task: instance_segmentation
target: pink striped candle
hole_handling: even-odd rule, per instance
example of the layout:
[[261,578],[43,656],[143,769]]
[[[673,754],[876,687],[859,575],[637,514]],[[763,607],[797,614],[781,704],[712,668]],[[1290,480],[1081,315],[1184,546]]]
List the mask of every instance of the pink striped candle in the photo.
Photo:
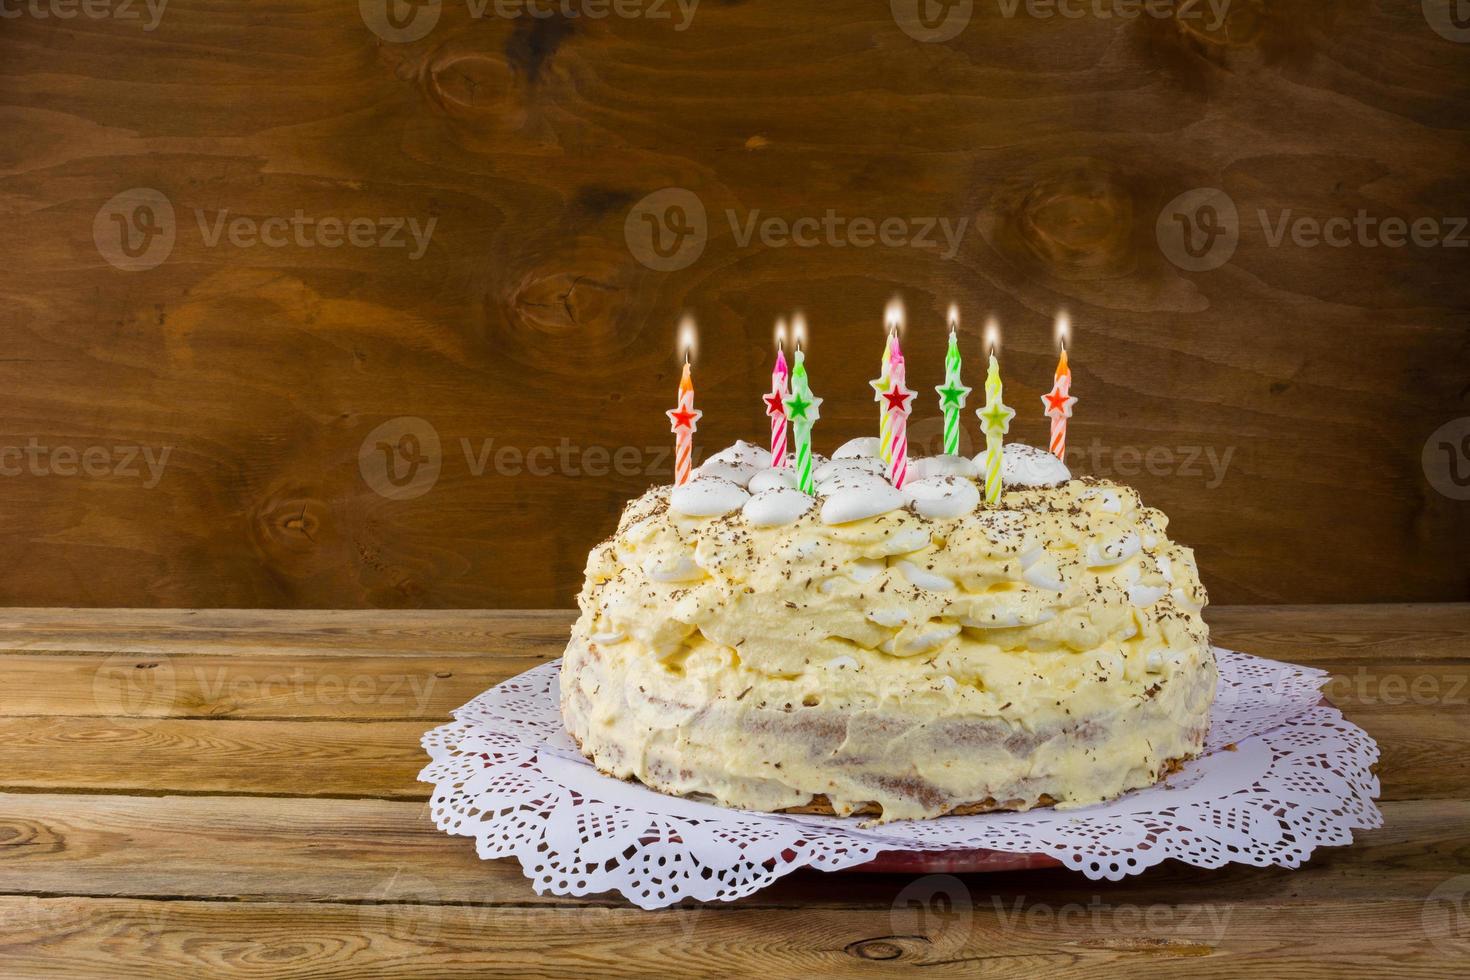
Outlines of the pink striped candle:
[[897,336],[893,334],[889,367],[889,388],[883,395],[885,406],[885,415],[891,439],[890,456],[888,460],[888,474],[890,481],[896,489],[902,489],[906,482],[908,470],[907,449],[907,420],[912,410],[912,402],[916,392],[906,388],[906,367]]
[[789,369],[784,353],[785,321],[778,321],[776,331],[777,354],[772,374],[772,390],[765,398],[766,412],[771,420],[771,466],[777,468],[787,466],[787,448],[788,420],[784,403],[789,393]]

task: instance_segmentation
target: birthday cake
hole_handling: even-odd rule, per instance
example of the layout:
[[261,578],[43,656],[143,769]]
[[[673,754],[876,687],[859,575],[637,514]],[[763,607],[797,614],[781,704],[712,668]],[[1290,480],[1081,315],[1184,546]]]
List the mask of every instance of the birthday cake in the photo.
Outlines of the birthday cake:
[[662,791],[752,810],[865,814],[888,820],[1046,806],[1080,807],[1153,784],[1202,749],[1217,676],[1200,610],[1206,602],[1191,550],[1168,540],[1166,518],[1125,485],[1073,476],[1055,455],[1023,445],[1004,446],[997,500],[983,504],[987,455],[913,458],[898,490],[869,439],[847,443],[828,460],[811,457],[812,494],[797,488],[797,468],[771,466],[769,451],[742,442],[710,458],[683,485],[655,487],[628,504],[613,536],[592,550],[562,671],[562,710],[571,736],[600,771]]

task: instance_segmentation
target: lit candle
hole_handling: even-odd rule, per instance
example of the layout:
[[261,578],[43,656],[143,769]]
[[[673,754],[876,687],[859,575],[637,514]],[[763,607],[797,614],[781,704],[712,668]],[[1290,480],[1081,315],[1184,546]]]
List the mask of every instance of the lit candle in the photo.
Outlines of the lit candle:
[[948,347],[945,360],[945,384],[934,388],[939,396],[944,419],[943,442],[943,452],[952,455],[959,454],[961,412],[972,389],[961,383],[961,357],[957,340],[958,316],[957,306],[951,305],[948,316],[949,324]]
[[694,408],[694,393],[691,375],[691,353],[694,342],[694,325],[691,318],[685,318],[681,325],[679,345],[683,354],[684,363],[678,390],[677,408],[666,412],[671,421],[671,430],[676,436],[675,469],[675,485],[683,485],[689,482],[692,465],[692,437],[697,428],[697,423],[703,412]]
[[1056,328],[1060,349],[1060,355],[1055,374],[1053,390],[1041,397],[1044,407],[1044,412],[1051,420],[1049,450],[1060,460],[1065,462],[1067,424],[1077,399],[1070,395],[1071,376],[1066,347],[1069,324],[1067,313],[1058,313],[1056,321]]
[[892,423],[885,398],[891,383],[891,366],[898,347],[898,335],[904,319],[904,309],[900,298],[894,297],[885,309],[886,344],[881,363],[880,377],[869,382],[875,393],[875,399],[879,404],[879,446],[878,457],[887,467],[892,462]]
[[797,478],[797,488],[808,495],[815,495],[811,441],[812,427],[820,417],[820,406],[823,400],[812,393],[808,383],[803,346],[805,338],[804,322],[799,318],[793,318],[793,332],[795,348],[794,361],[790,382],[791,391],[784,403],[786,413],[794,431]]
[[985,383],[986,401],[984,408],[977,410],[986,439],[987,450],[985,473],[985,500],[988,507],[999,504],[1002,486],[1003,437],[1008,431],[1009,422],[1015,415],[1014,410],[1003,403],[1003,391],[996,351],[999,333],[997,325],[992,321],[987,325],[986,337],[989,354],[988,375]]
[[789,390],[789,370],[784,352],[786,333],[785,320],[778,320],[776,327],[776,359],[772,374],[772,391],[765,396],[766,412],[771,420],[771,466],[778,468],[786,466],[788,422],[784,402]]
[[906,387],[906,369],[897,334],[893,333],[889,369],[889,386],[883,396],[891,443],[887,469],[889,478],[895,488],[902,489],[907,479],[907,421],[912,409],[912,401],[916,393]]

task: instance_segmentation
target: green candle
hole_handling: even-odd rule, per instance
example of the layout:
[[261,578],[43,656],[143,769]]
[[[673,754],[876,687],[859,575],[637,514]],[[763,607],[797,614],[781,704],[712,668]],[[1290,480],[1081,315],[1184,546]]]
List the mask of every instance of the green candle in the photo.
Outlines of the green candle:
[[977,411],[986,439],[987,451],[985,481],[985,501],[988,506],[994,506],[999,503],[1002,487],[1003,436],[1007,433],[1010,420],[1014,417],[1015,411],[1003,403],[1003,390],[995,348],[995,341],[992,333],[987,379],[985,383],[986,401],[985,407]]
[[820,406],[823,399],[814,395],[809,386],[800,336],[798,336],[793,368],[791,374],[791,391],[784,404],[793,429],[795,442],[797,486],[800,491],[815,496],[811,437],[813,425],[820,417]]
[[944,419],[943,442],[943,452],[952,455],[959,454],[960,436],[960,415],[971,389],[961,383],[961,357],[957,340],[958,310],[952,305],[949,312],[950,329],[948,347],[945,360],[945,384],[934,388],[939,396]]

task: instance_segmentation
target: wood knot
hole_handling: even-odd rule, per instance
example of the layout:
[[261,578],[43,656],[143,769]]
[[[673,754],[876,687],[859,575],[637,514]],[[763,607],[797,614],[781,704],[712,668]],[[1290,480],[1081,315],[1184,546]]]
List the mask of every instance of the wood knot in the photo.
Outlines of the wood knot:
[[321,518],[318,510],[325,506],[313,500],[292,500],[283,502],[271,516],[271,523],[279,529],[279,536],[304,546],[315,542],[321,527]]
[[927,945],[929,941],[926,937],[913,935],[874,937],[855,941],[844,946],[844,952],[859,959],[878,961],[887,961],[896,960],[916,951],[916,947]]
[[1281,0],[1268,4],[1263,0],[1235,0],[1219,9],[1203,3],[1190,9],[1192,16],[1185,16],[1183,6],[1173,19],[1140,18],[1137,38],[1147,59],[1174,72],[1191,90],[1206,91],[1213,68],[1225,68],[1237,73],[1272,63],[1304,64],[1312,60],[1318,37],[1330,35],[1335,14],[1334,5],[1307,0]]
[[50,828],[40,823],[20,818],[6,818],[0,821],[0,857],[11,860],[33,856],[42,856],[60,853],[65,849],[65,840]]
[[516,292],[513,303],[517,313],[525,323],[543,333],[554,334],[581,332],[590,324],[607,321],[616,302],[618,287],[592,276],[566,271],[558,271],[543,275],[533,275],[522,281]]
[[422,85],[428,98],[448,115],[460,117],[502,115],[512,111],[511,104],[518,100],[514,72],[501,54],[467,48],[457,39],[436,52],[428,63],[422,77]]
[[1021,264],[1041,264],[1050,274],[1066,279],[1093,279],[1110,277],[1129,272],[1136,258],[1134,239],[1134,200],[1132,191],[1108,165],[1091,160],[1051,165],[1051,172],[1035,175],[1029,184],[1004,192],[997,202],[996,245]]

